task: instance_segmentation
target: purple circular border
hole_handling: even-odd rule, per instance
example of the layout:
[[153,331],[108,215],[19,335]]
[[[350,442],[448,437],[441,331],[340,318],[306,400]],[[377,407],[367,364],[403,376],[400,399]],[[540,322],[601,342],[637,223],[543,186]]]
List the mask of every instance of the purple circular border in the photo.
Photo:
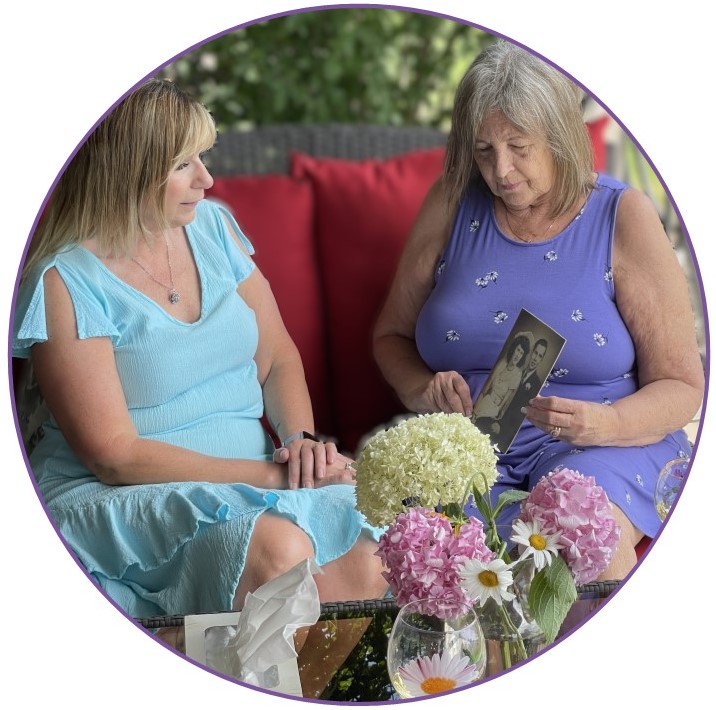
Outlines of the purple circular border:
[[[70,154],[47,192],[34,220],[22,253],[11,302],[8,335],[8,368],[10,396],[18,441],[31,483],[49,521],[67,551],[88,579],[117,611],[145,633],[184,660],[218,677],[255,691],[274,696],[298,701],[328,705],[345,705],[345,701],[336,701],[301,698],[256,687],[224,675],[193,660],[157,638],[119,607],[94,580],[61,535],[44,503],[33,474],[23,445],[14,393],[12,363],[12,335],[14,327],[14,317],[20,276],[32,236],[49,199],[61,175],[80,147],[106,116],[129,94],[148,78],[186,54],[217,39],[249,26],[292,15],[331,10],[369,9],[398,11],[427,15],[471,27],[519,46],[546,62],[565,75],[600,105],[619,126],[645,159],[661,184],[678,219],[694,270],[702,309],[705,341],[705,388],[701,418],[693,446],[692,461],[696,455],[702,431],[707,402],[710,377],[710,334],[706,300],[701,275],[692,242],[680,211],[666,183],[648,155],[630,131],[603,102],[578,80],[546,57],[506,35],[476,23],[438,12],[395,5],[358,4],[312,6],[264,16],[229,28],[198,42],[159,65],[132,86],[105,111],[90,128]],[[543,654],[574,633],[616,595],[641,564],[663,531],[685,488],[684,484],[663,524],[636,565],[625,578],[620,585],[604,602],[564,636],[532,657],[475,684],[438,694],[438,696],[447,696],[475,687],[517,669]],[[356,705],[376,706],[388,704],[418,702],[427,698],[416,698],[373,702],[352,702]],[[687,481],[691,468],[690,462],[686,476]]]

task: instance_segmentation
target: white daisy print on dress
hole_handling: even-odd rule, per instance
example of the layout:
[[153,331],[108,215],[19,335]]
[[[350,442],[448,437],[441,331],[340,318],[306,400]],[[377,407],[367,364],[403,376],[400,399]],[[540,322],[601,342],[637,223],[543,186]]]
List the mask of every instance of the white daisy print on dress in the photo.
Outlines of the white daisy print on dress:
[[607,336],[601,333],[597,332],[592,336],[594,341],[598,347],[604,347],[608,341]]
[[476,232],[480,225],[479,221],[475,219],[472,219],[470,223],[469,231],[472,233]]
[[641,474],[636,473],[636,481],[639,486],[644,487],[644,481],[641,475]]
[[605,282],[609,283],[613,282],[613,272],[612,267],[608,266],[605,270],[604,274],[604,278]]
[[552,262],[556,261],[558,258],[557,252],[553,250],[549,250],[543,257],[545,261]]
[[503,311],[493,312],[494,317],[493,319],[496,324],[500,324],[504,322],[508,319],[508,314]]
[[476,285],[481,288],[485,288],[491,283],[496,283],[498,278],[498,272],[493,270],[489,272],[482,277],[478,277],[475,281]]
[[577,309],[576,309],[572,311],[571,315],[571,319],[575,322],[584,322],[585,318],[581,310]]
[[452,329],[447,331],[445,339],[446,342],[454,342],[459,341],[460,337],[460,335],[458,331]]
[[442,274],[444,272],[446,264],[445,260],[441,260],[437,268],[437,274],[438,276]]

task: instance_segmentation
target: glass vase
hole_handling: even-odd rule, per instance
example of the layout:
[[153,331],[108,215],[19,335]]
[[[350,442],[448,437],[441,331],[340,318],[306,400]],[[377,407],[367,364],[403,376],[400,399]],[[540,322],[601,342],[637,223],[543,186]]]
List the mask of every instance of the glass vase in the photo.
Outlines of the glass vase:
[[393,687],[400,698],[413,698],[441,693],[474,683],[483,677],[486,664],[485,640],[476,612],[469,608],[463,613],[436,613],[433,604],[428,612],[423,601],[413,601],[401,608],[394,622],[388,642],[387,655],[387,667]]
[[531,618],[528,602],[529,587],[535,571],[532,564],[520,563],[516,568],[514,580],[511,591],[515,594],[514,600],[499,603],[490,597],[482,607],[475,607],[485,638],[487,657],[486,677],[496,675],[529,658],[547,646],[545,636],[538,624]]
[[654,504],[658,515],[662,523],[665,519],[679,494],[687,476],[690,460],[688,457],[680,457],[670,461],[664,466],[660,472],[655,489],[654,496]]

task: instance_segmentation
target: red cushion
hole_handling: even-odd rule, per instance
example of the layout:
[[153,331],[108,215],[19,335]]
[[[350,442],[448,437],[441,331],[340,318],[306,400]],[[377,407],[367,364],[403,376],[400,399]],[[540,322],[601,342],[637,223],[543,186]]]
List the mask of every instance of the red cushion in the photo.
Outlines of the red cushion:
[[299,153],[292,154],[292,173],[295,178],[309,178],[314,186],[317,236],[328,314],[328,332],[332,393],[337,421],[339,444],[352,452],[362,436],[404,410],[391,390],[384,382],[373,360],[371,345],[372,328],[388,289],[402,248],[425,195],[442,170],[444,148],[417,151],[383,160],[352,161],[336,159],[318,159]]
[[330,427],[331,411],[326,378],[326,340],[323,298],[321,292],[314,234],[314,208],[311,182],[283,175],[237,176],[216,178],[213,187],[207,194],[211,198],[220,200],[230,208],[240,226],[255,248],[254,260],[270,283],[288,331],[294,340],[302,356],[307,382],[312,399],[317,430],[323,432]]
[[607,115],[587,123],[587,127],[592,145],[594,157],[594,170],[598,172],[605,170],[607,166],[607,148],[605,136],[605,132],[610,124],[611,118]]
[[637,556],[637,560],[641,559],[648,549],[652,541],[652,538],[645,536],[643,536],[635,548],[635,551]]

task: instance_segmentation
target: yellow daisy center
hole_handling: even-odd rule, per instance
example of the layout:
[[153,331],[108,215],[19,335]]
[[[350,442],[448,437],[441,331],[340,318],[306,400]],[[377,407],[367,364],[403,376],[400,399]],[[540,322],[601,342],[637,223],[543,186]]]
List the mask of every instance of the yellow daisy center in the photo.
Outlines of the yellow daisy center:
[[547,547],[547,543],[545,538],[541,535],[535,533],[529,536],[529,542],[532,548],[539,551],[543,550]]
[[456,687],[456,682],[454,679],[438,677],[428,677],[420,685],[422,691],[426,694],[434,694],[444,692],[452,689]]
[[490,570],[483,570],[478,574],[478,578],[481,584],[486,587],[495,587],[499,585],[497,574]]

